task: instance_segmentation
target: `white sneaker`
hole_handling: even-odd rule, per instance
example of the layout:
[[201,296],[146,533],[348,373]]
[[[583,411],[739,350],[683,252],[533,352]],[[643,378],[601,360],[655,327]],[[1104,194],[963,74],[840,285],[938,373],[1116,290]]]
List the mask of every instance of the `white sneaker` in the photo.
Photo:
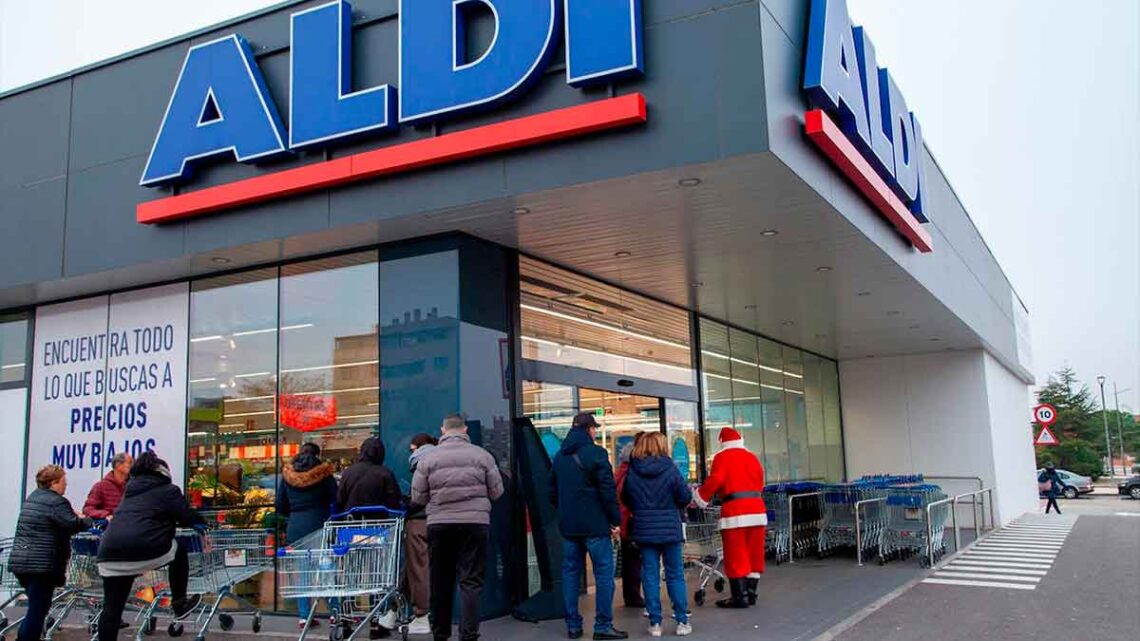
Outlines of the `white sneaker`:
[[397,614],[394,610],[390,610],[380,616],[377,620],[378,625],[386,629],[391,630],[395,629],[397,625]]
[[648,631],[650,637],[662,637],[662,628],[660,624],[653,624],[649,626]]
[[678,623],[676,631],[676,636],[689,636],[692,632],[692,627],[690,623]]
[[424,616],[417,617],[408,625],[408,635],[427,635],[432,633],[429,621],[428,616],[424,615]]

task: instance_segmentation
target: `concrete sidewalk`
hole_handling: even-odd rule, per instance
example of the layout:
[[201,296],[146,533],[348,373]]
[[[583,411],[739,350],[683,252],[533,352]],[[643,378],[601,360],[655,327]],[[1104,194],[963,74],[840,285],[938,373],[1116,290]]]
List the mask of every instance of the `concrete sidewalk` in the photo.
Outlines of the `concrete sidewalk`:
[[[812,639],[881,598],[925,574],[914,558],[881,566],[871,560],[863,568],[856,565],[853,557],[839,556],[823,560],[807,559],[779,566],[771,563],[761,582],[759,602],[756,607],[741,611],[719,610],[711,603],[719,597],[710,587],[706,606],[698,607],[690,601],[695,584],[691,576],[689,590],[693,641],[760,639],[767,641],[804,641]],[[566,638],[564,623],[560,620],[531,624],[506,617],[485,622],[482,627],[482,638],[491,641],[532,641]],[[233,631],[222,632],[214,625],[208,635],[209,639],[220,641],[254,641],[259,638],[297,638],[296,618],[266,616],[262,632],[257,636],[250,632],[248,617],[237,617]],[[628,631],[632,638],[647,638],[647,622],[640,611],[617,607],[615,611],[616,627]],[[56,637],[60,641],[85,641],[89,636],[78,626],[72,626]],[[586,622],[588,640],[593,618],[593,605],[592,596],[582,598],[582,611]],[[308,636],[315,641],[327,640],[327,628],[323,627]],[[165,621],[161,621],[155,639],[166,639]],[[673,625],[666,615],[665,636],[672,636]],[[133,639],[134,629],[120,633],[121,640]],[[194,633],[187,628],[184,638],[192,641]],[[665,613],[671,611],[665,594]],[[410,639],[430,639],[426,635]]]

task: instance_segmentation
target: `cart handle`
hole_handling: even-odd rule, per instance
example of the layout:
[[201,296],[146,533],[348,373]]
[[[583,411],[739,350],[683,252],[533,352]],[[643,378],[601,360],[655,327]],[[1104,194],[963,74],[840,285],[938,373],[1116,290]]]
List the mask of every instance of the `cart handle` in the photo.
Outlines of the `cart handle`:
[[378,514],[384,516],[402,517],[407,513],[403,510],[393,509],[382,506],[357,506],[341,513],[331,515],[328,520],[337,520],[360,514]]

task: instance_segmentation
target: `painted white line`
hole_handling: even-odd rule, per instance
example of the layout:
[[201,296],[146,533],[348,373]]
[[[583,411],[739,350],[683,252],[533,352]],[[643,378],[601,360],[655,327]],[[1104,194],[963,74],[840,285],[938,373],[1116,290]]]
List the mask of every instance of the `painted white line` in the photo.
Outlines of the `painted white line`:
[[946,566],[946,570],[964,572],[978,572],[1002,574],[1012,574],[1044,577],[1047,573],[1047,570],[1032,570],[1015,568],[966,565],[961,565],[957,562]]
[[1049,531],[1060,531],[1064,532],[1071,531],[1073,526],[1071,525],[1060,525],[1056,526],[1023,524],[1011,524],[1004,529],[1006,529]]
[[1029,532],[1045,534],[1055,534],[1062,535],[1067,534],[1073,530],[1070,528],[1045,528],[1026,526],[1010,526],[1003,529],[1002,532],[1012,532],[1025,533]]
[[1035,590],[1036,586],[1027,584],[1017,583],[1007,583],[987,581],[929,578],[928,578],[923,580],[923,584],[935,584],[956,586],[985,587],[1013,589],[1028,590]]
[[1022,550],[1032,552],[1057,552],[1061,550],[1063,546],[1046,546],[1023,544],[1013,544],[987,543],[978,545],[973,549],[982,550],[990,549],[1011,551]]
[[994,544],[1011,545],[1024,545],[1059,548],[1063,546],[1066,541],[1045,541],[1033,539],[1020,539],[998,538],[990,539],[988,538],[977,544],[980,545]]
[[1032,542],[1036,541],[1043,542],[1063,542],[1067,540],[1068,536],[1054,536],[1032,535],[1006,535],[1000,534],[987,537],[983,540],[988,541],[994,540],[1013,541],[1019,541]]
[[1052,563],[1037,563],[1010,561],[978,560],[973,561],[966,559],[954,560],[953,564],[972,565],[984,567],[990,567],[1040,569],[1048,570],[1052,567]]
[[1048,554],[1027,552],[1000,550],[976,550],[972,549],[963,556],[975,556],[1005,558],[1021,558],[1033,560],[1052,560],[1056,558],[1057,554]]
[[935,574],[935,577],[955,579],[972,579],[1023,582],[1030,584],[1037,584],[1042,579],[1039,577],[1034,577],[1014,575],[989,575],[980,573],[941,571]]

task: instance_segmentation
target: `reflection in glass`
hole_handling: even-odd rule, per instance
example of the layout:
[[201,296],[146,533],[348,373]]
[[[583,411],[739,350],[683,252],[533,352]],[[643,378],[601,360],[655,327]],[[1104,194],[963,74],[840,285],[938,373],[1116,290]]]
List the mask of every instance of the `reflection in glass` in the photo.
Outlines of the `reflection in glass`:
[[840,409],[839,380],[837,364],[832,361],[824,361],[821,371],[821,382],[825,443],[826,441],[828,479],[837,481],[845,479],[844,448],[842,436]]
[[733,425],[742,436],[746,447],[763,458],[764,449],[763,417],[761,401],[761,373],[758,362],[758,344],[756,336],[731,328],[729,334],[733,397]]
[[784,385],[787,378],[785,374],[781,346],[769,340],[761,338],[758,341],[761,376],[761,397],[764,431],[766,478],[772,481],[784,481],[792,479],[789,460],[789,431],[786,418]]
[[788,429],[789,479],[806,479],[810,477],[807,428],[802,355],[801,351],[783,346],[784,364],[785,407]]
[[823,410],[823,402],[820,381],[822,359],[804,352],[803,356],[804,386],[804,400],[806,412],[809,462],[809,477],[815,479],[829,479]]
[[691,359],[689,315],[684,311],[623,290],[526,257],[520,257],[522,352],[523,358],[689,386],[696,384]]
[[579,392],[579,411],[594,413],[601,428],[597,432],[597,443],[609,453],[610,461],[615,470],[619,465],[619,456],[623,447],[631,445],[638,432],[661,431],[660,402],[657,398],[581,388]]
[[699,445],[697,435],[697,404],[690,402],[667,399],[665,403],[667,440],[670,454],[682,475],[690,484],[699,481]]
[[719,451],[718,437],[720,428],[733,425],[733,396],[730,352],[728,342],[728,327],[702,319],[699,324],[701,348],[702,381],[706,470],[711,468],[712,457]]
[[0,321],[0,383],[4,383],[24,381],[27,369],[26,359],[27,357],[29,324],[27,319],[21,318],[12,320]]
[[189,432],[188,450],[190,475],[187,490],[191,502],[200,507],[271,506],[275,495],[277,463],[276,383],[277,355],[277,269],[267,269],[198,281],[191,287],[188,414]]
[[380,397],[379,393],[378,272],[376,251],[283,266],[281,271],[280,294],[280,376],[279,381],[281,438],[284,450],[311,441],[321,446],[323,458],[343,469],[355,461],[361,441],[379,432]]

